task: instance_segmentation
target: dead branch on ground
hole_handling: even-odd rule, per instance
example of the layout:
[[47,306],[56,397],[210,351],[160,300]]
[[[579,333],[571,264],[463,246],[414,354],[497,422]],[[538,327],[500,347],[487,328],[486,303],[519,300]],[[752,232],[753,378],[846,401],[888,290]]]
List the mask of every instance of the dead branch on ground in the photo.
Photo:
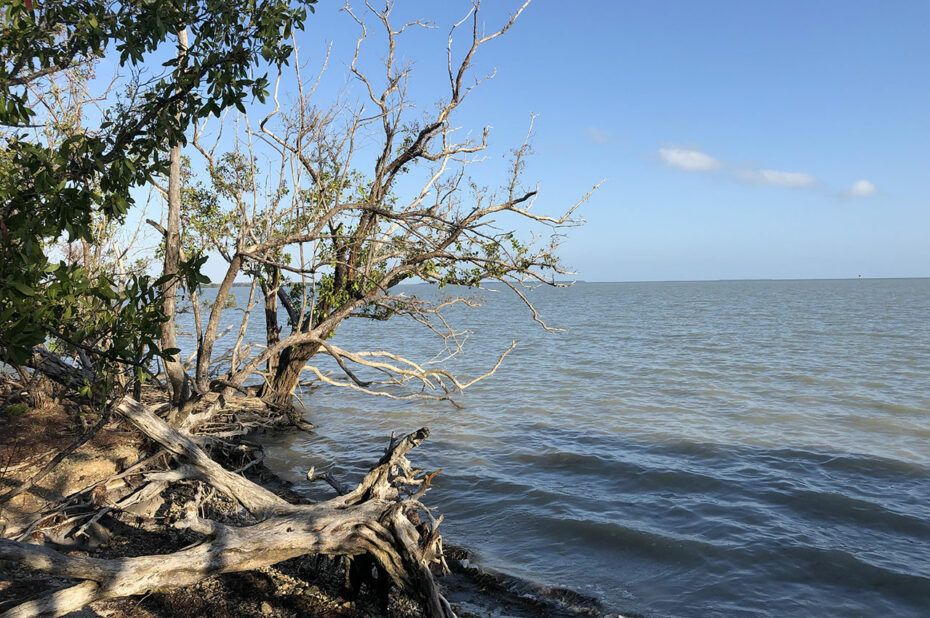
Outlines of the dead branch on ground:
[[[170,427],[145,406],[127,396],[114,409],[183,464],[169,473],[149,473],[151,483],[195,479],[237,501],[251,516],[251,525],[235,526],[200,517],[198,508],[190,507],[176,526],[202,535],[201,543],[171,554],[112,559],[64,554],[48,547],[0,538],[0,559],[11,560],[48,573],[84,581],[46,596],[19,605],[2,614],[3,618],[50,615],[59,616],[100,600],[135,595],[197,583],[211,575],[255,569],[307,554],[351,556],[365,554],[373,556],[395,584],[421,603],[429,616],[449,618],[455,614],[438,589],[432,570],[447,570],[441,551],[441,538],[436,529],[440,522],[421,501],[432,476],[412,467],[405,456],[430,435],[426,428],[391,441],[383,457],[353,490],[321,503],[294,505],[214,461],[190,435]],[[429,525],[414,525],[425,518]]]

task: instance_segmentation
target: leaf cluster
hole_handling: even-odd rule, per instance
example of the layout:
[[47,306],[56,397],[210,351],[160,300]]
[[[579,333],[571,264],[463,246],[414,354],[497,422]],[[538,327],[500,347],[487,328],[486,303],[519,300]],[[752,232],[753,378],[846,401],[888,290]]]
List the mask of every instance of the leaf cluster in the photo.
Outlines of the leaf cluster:
[[[166,149],[184,140],[184,132],[192,122],[232,106],[243,109],[248,96],[263,100],[269,88],[265,75],[253,76],[255,66],[285,63],[292,50],[285,43],[293,29],[301,27],[316,0],[138,0],[118,3],[106,0],[8,0],[0,10],[0,46],[5,50],[0,68],[0,361],[22,363],[32,347],[68,332],[74,345],[107,351],[108,356],[138,360],[157,352],[156,330],[161,320],[151,280],[141,275],[120,278],[99,269],[87,269],[52,257],[51,247],[59,240],[97,243],[95,220],[121,221],[133,204],[131,190],[167,171]],[[75,115],[52,138],[41,142],[33,129],[46,121],[36,113],[36,98],[55,87],[53,77],[88,66],[110,53],[135,77],[122,98],[106,97],[98,123],[79,122]],[[193,286],[205,279],[198,272],[204,258],[195,256],[182,268],[182,276]],[[167,49],[172,54],[160,76],[143,80],[146,67]],[[191,42],[186,50],[174,55],[175,40],[186,28]]]

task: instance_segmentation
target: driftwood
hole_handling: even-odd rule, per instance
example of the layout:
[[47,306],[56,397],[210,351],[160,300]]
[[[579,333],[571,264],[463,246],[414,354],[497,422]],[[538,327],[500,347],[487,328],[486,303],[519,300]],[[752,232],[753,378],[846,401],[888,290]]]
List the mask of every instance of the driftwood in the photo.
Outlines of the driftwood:
[[[367,554],[373,557],[394,583],[420,602],[429,616],[447,618],[454,616],[451,606],[440,594],[432,570],[447,571],[437,527],[442,518],[435,519],[420,501],[432,477],[412,468],[405,455],[430,435],[426,427],[390,443],[383,457],[353,490],[324,502],[297,506],[239,475],[222,467],[201,449],[190,435],[172,428],[143,405],[126,397],[114,409],[184,464],[169,473],[150,474],[153,484],[163,484],[166,480],[197,479],[232,498],[259,521],[251,525],[231,526],[199,517],[197,501],[176,525],[204,535],[200,544],[171,554],[112,559],[69,555],[38,545],[0,538],[0,560],[11,560],[41,571],[85,581],[6,611],[1,618],[65,615],[95,601],[190,585],[216,574],[256,569],[306,554],[351,556]],[[419,514],[424,514],[429,524],[423,525]]]
[[77,367],[68,363],[56,355],[49,352],[41,347],[37,346],[32,349],[33,354],[26,361],[26,365],[58,383],[71,388],[77,388],[89,384],[94,384],[99,378],[94,371],[86,367]]

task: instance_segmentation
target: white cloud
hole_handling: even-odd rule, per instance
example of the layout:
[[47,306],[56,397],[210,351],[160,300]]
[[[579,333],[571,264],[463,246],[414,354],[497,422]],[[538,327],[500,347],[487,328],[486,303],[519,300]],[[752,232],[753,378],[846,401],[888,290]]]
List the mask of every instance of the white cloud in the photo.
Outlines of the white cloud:
[[741,179],[758,184],[781,186],[793,188],[804,188],[811,187],[817,183],[817,179],[812,175],[800,172],[789,172],[776,170],[765,169],[761,170],[748,170],[737,173]]
[[658,154],[663,163],[671,167],[689,171],[709,171],[717,169],[721,167],[721,163],[717,160],[703,152],[677,147],[660,148]]
[[[727,176],[733,179],[758,185],[817,190],[820,182],[816,176],[805,172],[770,169],[739,168],[730,163],[719,160],[697,149],[680,146],[661,147],[657,154],[662,163],[668,166],[686,171],[707,172],[722,169]],[[869,197],[877,192],[876,186],[870,180],[860,179],[854,182],[850,188],[837,194],[841,197],[852,199]],[[601,132],[591,126],[588,130],[588,137],[594,141],[606,141],[607,135],[601,136]]]
[[871,182],[865,179],[861,179],[854,182],[850,189],[843,193],[845,196],[851,198],[860,198],[870,196],[876,192],[876,186]]
[[596,143],[603,144],[610,142],[612,138],[610,133],[600,128],[593,126],[586,127],[586,134],[588,139]]

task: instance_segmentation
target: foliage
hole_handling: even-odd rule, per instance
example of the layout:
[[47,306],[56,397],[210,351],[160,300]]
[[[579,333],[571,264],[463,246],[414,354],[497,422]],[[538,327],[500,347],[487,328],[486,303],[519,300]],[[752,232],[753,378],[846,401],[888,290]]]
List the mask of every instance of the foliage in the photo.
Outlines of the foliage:
[[[402,33],[428,24],[417,20],[398,28],[390,24],[393,2],[380,6],[365,3],[366,15],[358,16],[348,4],[344,10],[360,27],[354,57],[347,63],[350,81],[360,88],[323,105],[316,102],[317,81],[303,81],[299,72],[294,75],[299,95],[291,108],[283,108],[275,87],[274,110],[255,125],[246,113],[237,119],[233,150],[219,155],[200,146],[203,125],[195,133],[194,144],[206,160],[206,175],[185,178],[185,225],[191,247],[213,248],[227,260],[228,268],[198,349],[197,388],[208,388],[211,353],[224,300],[237,276],[248,275],[263,289],[267,346],[251,360],[234,354],[224,383],[240,384],[267,361],[263,396],[286,406],[303,370],[318,371],[306,363],[318,352],[331,356],[347,376],[338,385],[367,390],[376,382],[358,379],[346,365],[347,361],[387,375],[379,384],[411,383],[446,390],[439,399],[469,383],[386,350],[354,354],[336,347],[333,336],[343,320],[357,318],[384,320],[400,315],[412,318],[443,338],[444,352],[455,355],[464,339],[444,318],[442,312],[455,304],[476,304],[465,297],[425,300],[395,290],[400,282],[419,281],[435,285],[479,288],[489,281],[501,282],[521,298],[536,321],[545,326],[529,299],[519,290],[526,284],[560,285],[555,277],[567,274],[556,256],[562,229],[580,223],[571,216],[584,198],[555,217],[530,211],[538,191],[523,184],[522,176],[532,131],[514,151],[505,183],[493,192],[470,178],[469,171],[486,157],[488,128],[476,135],[456,125],[454,115],[476,83],[469,70],[477,49],[510,29],[523,7],[498,30],[482,35],[477,14],[478,2],[447,38],[448,83],[439,83],[433,107],[411,99],[413,66],[400,61]],[[360,56],[377,29],[383,46],[376,70],[362,71]],[[277,299],[285,306],[291,331],[283,336],[277,323]],[[464,29],[464,53],[451,45]],[[338,382],[319,373],[322,381]],[[224,135],[222,124],[212,130]],[[268,171],[256,169],[259,160]]]
[[[265,76],[252,77],[256,63],[285,63],[292,49],[283,42],[294,28],[301,28],[315,0],[264,0],[142,0],[124,3],[101,0],[7,0],[2,7],[0,38],[5,57],[0,69],[0,361],[24,363],[33,346],[69,333],[69,342],[99,354],[105,349],[109,357],[136,360],[157,352],[155,338],[160,320],[153,283],[143,275],[118,276],[103,269],[53,257],[55,241],[97,243],[98,221],[121,220],[133,204],[131,190],[167,171],[166,149],[184,139],[184,132],[191,122],[234,106],[242,110],[249,95],[263,100],[269,86]],[[123,93],[102,92],[97,116],[54,114],[47,102],[54,97],[60,76],[94,87],[87,69],[104,56],[118,58],[117,65],[128,72]],[[193,43],[177,59],[172,51],[162,74],[151,76],[145,68],[174,48],[173,40],[186,27]],[[203,258],[193,257],[181,274],[191,285],[203,280],[198,273]],[[75,307],[90,308],[77,318]],[[37,113],[44,103],[49,114]]]

